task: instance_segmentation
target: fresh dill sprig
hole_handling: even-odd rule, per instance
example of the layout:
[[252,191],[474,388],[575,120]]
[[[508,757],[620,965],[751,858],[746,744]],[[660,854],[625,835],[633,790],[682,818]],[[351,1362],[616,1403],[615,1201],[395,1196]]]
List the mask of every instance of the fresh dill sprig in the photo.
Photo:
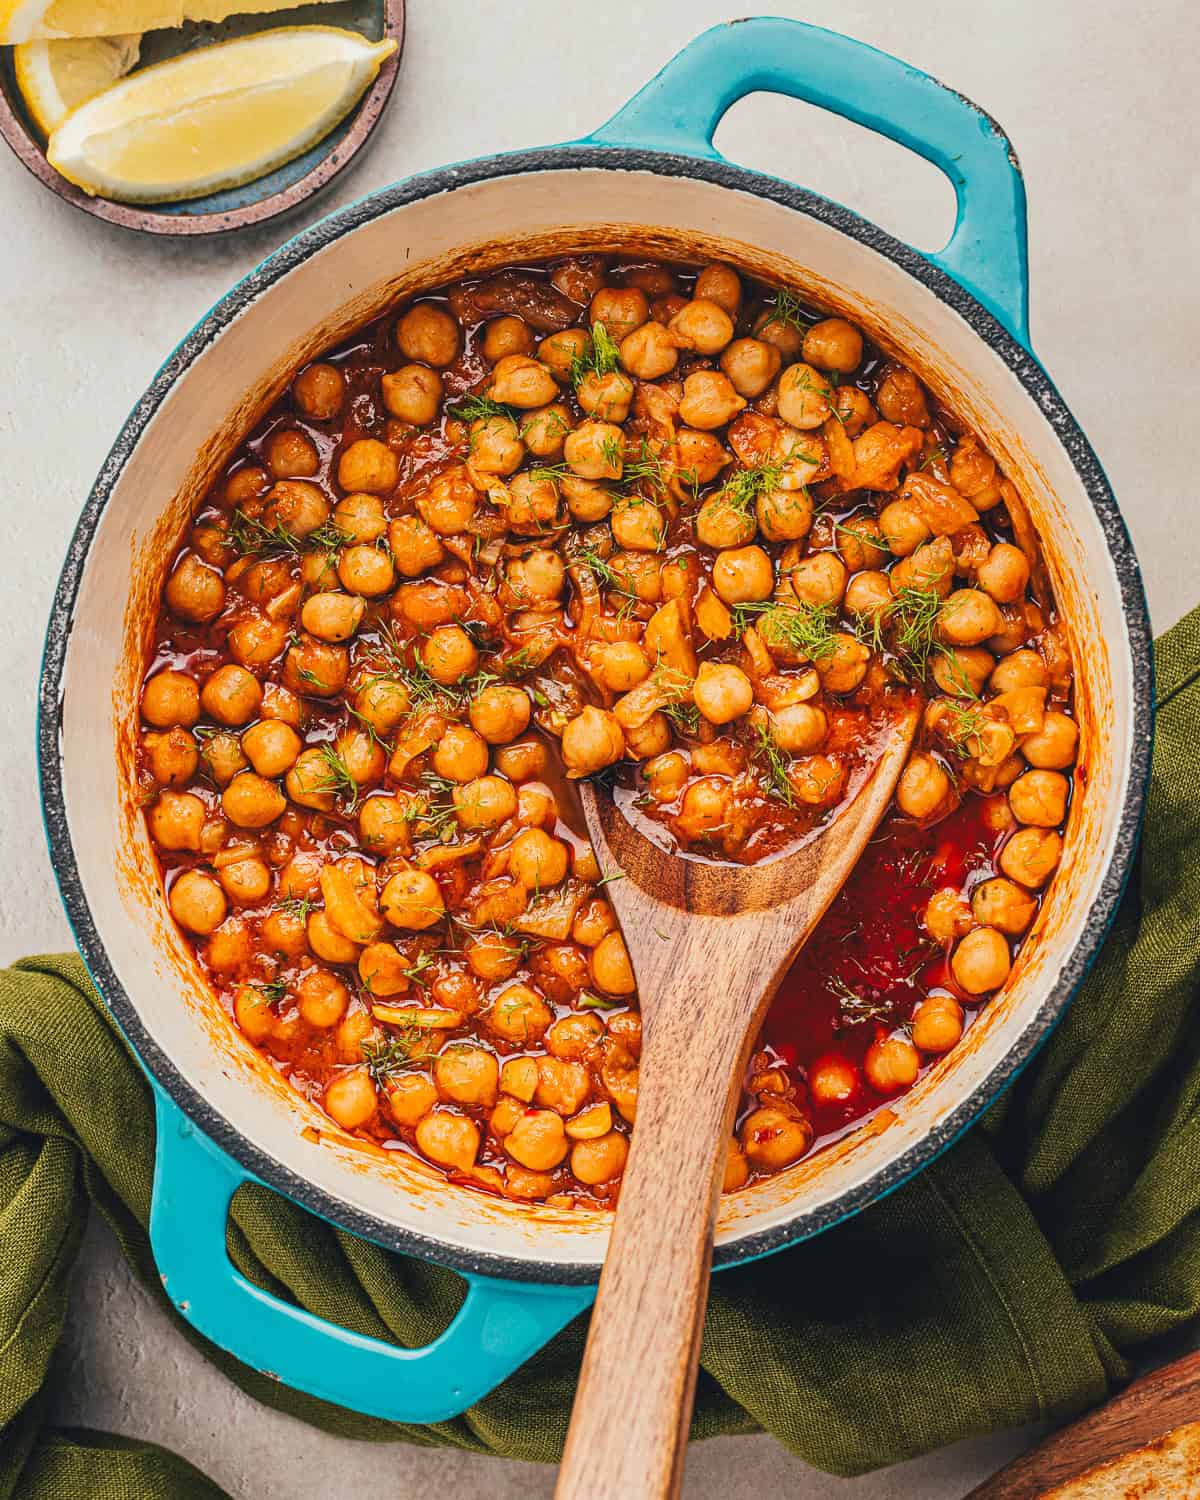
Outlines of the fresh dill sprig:
[[806,333],[810,325],[810,320],[797,296],[789,288],[781,288],[777,291],[774,304],[771,309],[767,324],[774,323],[792,327],[802,333]]
[[755,725],[757,742],[753,749],[754,758],[766,775],[768,794],[790,807],[795,804],[795,793],[788,774],[788,758],[782,753],[772,737],[767,725],[760,722]]
[[420,989],[424,990],[428,988],[429,982],[424,976],[427,970],[435,966],[436,961],[433,954],[428,949],[422,949],[413,965],[401,970],[401,973]]
[[293,916],[306,923],[309,916],[315,908],[314,903],[307,898],[295,897],[282,898],[275,905],[274,910]]
[[783,477],[783,466],[773,461],[740,469],[729,477],[713,498],[715,502],[742,515],[751,515],[759,497],[778,488]]
[[288,992],[288,983],[282,979],[272,981],[251,981],[251,987],[260,993],[264,1005],[273,1004],[284,998]]
[[446,404],[445,411],[450,417],[465,423],[472,423],[479,420],[487,420],[499,417],[516,423],[521,415],[516,409],[482,394],[467,394],[456,398]]
[[786,646],[809,661],[819,661],[828,656],[836,649],[836,619],[831,607],[798,600],[793,604],[782,599],[740,604],[734,609],[734,628],[739,635],[752,625],[756,627],[766,645]]
[[417,1054],[422,1047],[427,1053],[430,1034],[428,1030],[414,1026],[391,1034],[378,1040],[363,1042],[361,1049],[363,1062],[376,1085],[382,1088],[391,1077],[424,1059]]
[[324,743],[319,748],[323,763],[323,767],[320,779],[312,784],[310,790],[317,792],[329,792],[342,801],[346,814],[353,814],[357,809],[361,790],[345,761],[332,744]]
[[666,704],[660,709],[681,733],[693,736],[699,732],[700,712],[694,703],[680,701]]
[[883,998],[872,998],[860,993],[836,976],[827,981],[827,989],[839,1002],[839,1024],[844,1028],[866,1023],[886,1022],[892,1016],[892,1007],[889,1001]]
[[577,388],[589,374],[603,375],[611,373],[617,369],[619,360],[619,349],[608,333],[605,324],[598,320],[592,327],[588,340],[581,353],[573,358],[570,373],[572,385]]
[[351,540],[350,536],[330,520],[303,536],[293,533],[279,520],[270,525],[236,508],[231,514],[228,535],[230,543],[242,556],[297,555],[309,551],[322,551],[331,556]]

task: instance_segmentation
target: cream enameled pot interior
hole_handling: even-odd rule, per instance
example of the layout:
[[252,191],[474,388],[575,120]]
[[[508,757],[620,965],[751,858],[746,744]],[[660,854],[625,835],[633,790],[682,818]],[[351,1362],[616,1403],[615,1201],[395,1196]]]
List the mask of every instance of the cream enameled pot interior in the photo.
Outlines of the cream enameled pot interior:
[[280,278],[266,283],[179,374],[124,460],[91,542],[67,646],[62,714],[63,797],[81,888],[108,964],[150,1042],[181,1074],[180,1102],[195,1111],[197,1095],[227,1124],[226,1144],[249,1143],[269,1160],[278,1182],[307,1181],[338,1211],[441,1247],[450,1261],[492,1256],[536,1262],[546,1277],[600,1264],[608,1216],[525,1207],[455,1187],[403,1152],[371,1152],[345,1138],[264,1066],[222,1013],[168,915],[132,786],[137,690],[166,562],[202,491],[261,411],[279,394],[296,366],[405,294],[479,270],[581,249],[641,251],[681,261],[723,257],[860,323],[882,347],[901,353],[934,391],[978,429],[1026,497],[1041,531],[1057,595],[1073,638],[1087,787],[1073,811],[1064,866],[1005,993],[987,1007],[962,1044],[905,1097],[834,1147],[723,1202],[718,1228],[717,1260],[752,1252],[794,1223],[797,1235],[859,1205],[899,1177],[901,1162],[922,1141],[965,1123],[962,1106],[986,1102],[1011,1056],[1025,1054],[1044,1029],[1050,998],[1086,930],[1118,839],[1134,745],[1135,678],[1119,583],[1099,519],[1073,463],[1045,413],[1005,362],[956,311],[884,253],[784,204],[710,181],[643,170],[563,166],[467,182],[395,205],[333,238]]

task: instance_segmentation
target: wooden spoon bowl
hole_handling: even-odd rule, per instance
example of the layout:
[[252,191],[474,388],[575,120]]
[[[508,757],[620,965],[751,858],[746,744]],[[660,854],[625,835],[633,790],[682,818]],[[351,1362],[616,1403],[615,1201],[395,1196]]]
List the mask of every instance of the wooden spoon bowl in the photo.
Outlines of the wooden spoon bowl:
[[629,822],[604,788],[581,782],[581,800],[592,844],[603,868],[626,876],[607,887],[636,973],[643,1024],[637,1119],[595,1307],[556,1493],[558,1500],[649,1500],[678,1494],[694,1393],[716,1212],[741,1079],[765,1012],[791,962],[847,879],[888,806],[919,722],[919,708],[910,702],[892,721],[870,774],[828,824],[790,853],[749,867],[703,862],[665,851]]

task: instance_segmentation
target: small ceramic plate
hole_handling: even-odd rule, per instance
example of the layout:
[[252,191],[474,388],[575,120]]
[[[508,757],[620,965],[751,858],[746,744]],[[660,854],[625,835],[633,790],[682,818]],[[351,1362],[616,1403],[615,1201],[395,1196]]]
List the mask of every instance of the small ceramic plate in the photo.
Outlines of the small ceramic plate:
[[322,24],[356,30],[372,41],[391,38],[398,50],[388,59],[355,110],[328,135],[306,153],[268,175],[239,187],[186,202],[157,205],[129,205],[89,196],[58,174],[47,162],[42,137],[26,113],[14,75],[11,48],[0,48],[0,135],[39,181],[73,206],[120,226],[156,234],[186,236],[220,233],[261,223],[292,210],[329,185],[367,143],[395,86],[404,41],[406,0],[340,0],[267,15],[237,15],[219,24],[190,24],[181,29],[150,32],[143,37],[139,67],[209,43],[284,25]]

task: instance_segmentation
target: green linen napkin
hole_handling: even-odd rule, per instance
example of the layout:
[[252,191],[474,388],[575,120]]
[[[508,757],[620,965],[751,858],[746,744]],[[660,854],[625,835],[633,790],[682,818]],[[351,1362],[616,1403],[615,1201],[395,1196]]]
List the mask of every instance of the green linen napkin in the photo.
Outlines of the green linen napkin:
[[[1158,735],[1142,854],[1111,936],[1067,1018],[1006,1098],[943,1157],[889,1198],[823,1236],[712,1282],[693,1436],[765,1430],[814,1466],[849,1476],[990,1429],[1076,1413],[1125,1378],[1130,1351],[1200,1312],[1200,860],[1200,609],[1157,642]],[[72,1271],[88,1212],[103,1215],[143,1284],[162,1297],[146,1240],[155,1135],[149,1088],[73,955],[29,959],[0,974],[0,1500],[219,1500],[221,1492],[187,1463],[150,1444],[51,1425],[47,1413]],[[263,1188],[242,1188],[230,1219],[229,1252],[246,1276],[328,1319],[411,1347],[432,1338],[457,1308],[463,1284],[452,1272],[391,1255],[326,1225]],[[345,1437],[444,1445],[527,1460],[555,1461],[563,1441],[587,1320],[582,1316],[489,1397],[458,1419],[424,1428],[385,1423],[314,1400],[263,1378],[177,1326],[254,1398]]]

